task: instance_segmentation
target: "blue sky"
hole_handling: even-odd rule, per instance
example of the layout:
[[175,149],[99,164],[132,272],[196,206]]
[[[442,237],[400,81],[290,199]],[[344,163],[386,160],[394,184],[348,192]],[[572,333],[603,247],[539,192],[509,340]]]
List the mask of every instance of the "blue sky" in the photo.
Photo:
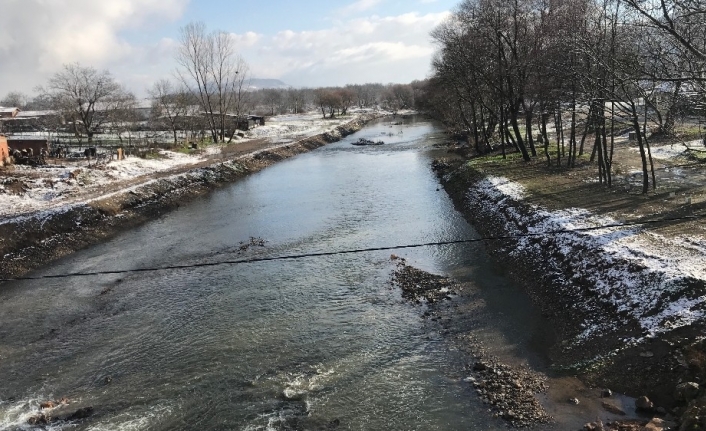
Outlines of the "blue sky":
[[192,21],[203,21],[210,30],[224,30],[232,34],[242,55],[248,63],[253,77],[281,79],[290,85],[311,87],[369,82],[408,82],[426,77],[434,49],[428,32],[441,22],[460,0],[365,0],[337,1],[314,0],[303,2],[272,0],[265,2],[238,2],[229,0],[53,0],[3,0],[3,12],[0,16],[0,57],[10,60],[0,62],[0,97],[12,89],[31,93],[37,85],[41,85],[64,64],[74,62],[110,70],[120,82],[137,94],[144,94],[149,86],[158,79],[174,77],[174,52],[178,44],[179,28]]

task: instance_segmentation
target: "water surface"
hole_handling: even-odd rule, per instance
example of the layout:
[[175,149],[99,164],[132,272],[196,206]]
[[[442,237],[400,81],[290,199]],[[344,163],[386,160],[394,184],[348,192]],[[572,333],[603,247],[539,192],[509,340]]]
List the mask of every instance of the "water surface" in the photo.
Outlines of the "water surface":
[[[390,285],[391,253],[382,251],[299,259],[135,274],[8,283],[0,292],[0,430],[18,429],[42,401],[67,396],[75,402],[71,407],[94,406],[96,415],[77,425],[57,423],[52,429],[120,430],[230,429],[501,430],[505,425],[490,416],[463,378],[463,358],[457,356],[433,325],[425,324],[419,308],[405,303]],[[456,211],[430,169],[432,146],[444,137],[431,122],[412,118],[397,126],[381,120],[340,142],[278,164],[195,201],[155,221],[62,260],[37,273],[44,274],[136,268],[432,242],[474,237],[475,232]],[[465,278],[495,289],[512,286],[490,269],[480,244],[409,249],[395,252],[424,270]],[[383,147],[357,147],[349,144],[361,137],[387,142]],[[267,246],[240,247],[252,237],[264,238]]]

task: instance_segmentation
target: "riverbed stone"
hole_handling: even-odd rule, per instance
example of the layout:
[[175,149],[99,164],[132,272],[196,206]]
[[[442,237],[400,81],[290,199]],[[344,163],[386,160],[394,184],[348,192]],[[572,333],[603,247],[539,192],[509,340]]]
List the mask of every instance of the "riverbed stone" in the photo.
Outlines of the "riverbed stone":
[[623,416],[627,414],[626,413],[625,411],[619,407],[611,403],[605,402],[605,401],[601,403],[602,407],[607,411],[614,414]]
[[92,406],[88,406],[86,407],[80,408],[70,415],[66,417],[65,421],[72,421],[85,419],[91,416],[94,412],[94,408]]
[[47,401],[40,403],[40,408],[43,409],[51,409],[56,407],[56,403],[53,401]]
[[680,384],[676,386],[674,396],[677,401],[687,402],[687,403],[696,398],[700,390],[700,384],[693,382],[686,382]]
[[654,409],[654,404],[647,396],[643,396],[638,398],[635,402],[635,406],[638,411],[649,412],[653,411]]

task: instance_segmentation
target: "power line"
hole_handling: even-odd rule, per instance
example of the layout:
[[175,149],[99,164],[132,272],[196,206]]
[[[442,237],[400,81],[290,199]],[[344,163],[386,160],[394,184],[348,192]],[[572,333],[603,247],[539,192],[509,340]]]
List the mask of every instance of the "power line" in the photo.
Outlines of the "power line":
[[611,224],[589,227],[543,232],[532,232],[503,236],[483,237],[458,240],[442,241],[402,245],[377,247],[343,250],[327,252],[319,252],[255,258],[177,265],[118,270],[82,272],[28,277],[2,278],[0,282],[17,281],[25,281],[82,277],[105,275],[115,275],[201,268],[230,265],[278,261],[352,254],[380,251],[391,251],[436,246],[452,245],[494,241],[510,240],[524,238],[595,231],[605,229],[633,227],[681,221],[697,220],[706,218],[706,213],[688,216]]

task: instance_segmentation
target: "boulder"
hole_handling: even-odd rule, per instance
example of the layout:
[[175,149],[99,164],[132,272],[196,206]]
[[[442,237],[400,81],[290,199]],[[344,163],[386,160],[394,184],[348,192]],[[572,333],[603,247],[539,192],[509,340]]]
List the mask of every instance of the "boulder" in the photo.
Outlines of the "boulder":
[[665,423],[662,419],[658,418],[655,418],[647,424],[642,430],[643,431],[663,431],[666,427]]
[[700,389],[699,383],[689,382],[685,382],[687,383],[682,383],[676,386],[674,396],[676,400],[683,402],[689,402],[697,397]]
[[649,412],[653,411],[654,409],[654,402],[650,401],[648,397],[644,396],[642,396],[635,401],[635,406],[638,411]]

